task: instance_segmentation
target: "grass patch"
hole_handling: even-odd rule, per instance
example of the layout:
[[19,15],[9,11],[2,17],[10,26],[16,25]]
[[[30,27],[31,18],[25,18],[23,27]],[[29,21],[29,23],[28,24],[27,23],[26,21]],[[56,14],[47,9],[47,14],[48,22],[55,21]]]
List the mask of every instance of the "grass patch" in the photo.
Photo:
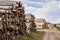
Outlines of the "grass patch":
[[56,27],[59,31],[60,31],[60,27]]
[[29,36],[24,35],[23,38],[25,40],[42,40],[44,36],[44,32],[42,31],[38,32],[31,33],[33,34]]
[[58,24],[54,24],[54,27],[58,29],[60,32],[60,27],[58,26],[56,25]]

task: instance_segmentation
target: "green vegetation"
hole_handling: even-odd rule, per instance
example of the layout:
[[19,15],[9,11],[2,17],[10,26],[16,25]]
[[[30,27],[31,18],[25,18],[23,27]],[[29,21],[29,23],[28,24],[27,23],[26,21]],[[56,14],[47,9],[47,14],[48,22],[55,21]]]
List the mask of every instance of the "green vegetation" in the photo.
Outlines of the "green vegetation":
[[[29,36],[24,35],[23,38],[23,40],[42,40],[44,36],[44,32],[42,31],[38,32],[35,32],[33,33]],[[22,39],[21,38],[21,40],[22,40]]]
[[56,27],[56,24],[54,24],[54,27]]
[[56,27],[59,31],[60,31],[60,27]]
[[56,26],[58,24],[54,24],[54,28],[55,26],[60,32],[60,27]]

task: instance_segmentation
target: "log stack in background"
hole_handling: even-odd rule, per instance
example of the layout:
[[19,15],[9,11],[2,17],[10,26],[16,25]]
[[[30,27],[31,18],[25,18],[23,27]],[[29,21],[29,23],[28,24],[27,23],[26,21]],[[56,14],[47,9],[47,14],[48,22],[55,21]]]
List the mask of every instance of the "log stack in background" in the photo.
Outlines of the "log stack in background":
[[[15,3],[11,2],[12,3],[8,2],[6,3],[8,4],[9,3],[13,5],[9,5],[11,7],[7,8],[0,8],[0,9],[4,10],[4,12],[0,12],[1,13],[0,16],[0,40],[16,40],[20,35],[21,37],[21,35],[26,33],[26,27],[25,22],[25,18],[24,11],[25,13],[24,8],[20,2],[13,2]],[[9,6],[7,5],[5,5],[7,6]],[[2,15],[2,16],[1,17],[1,15]]]
[[26,23],[25,21],[26,27],[27,25],[26,31],[29,35],[36,30],[35,18],[35,16],[31,14],[26,14],[25,17]]

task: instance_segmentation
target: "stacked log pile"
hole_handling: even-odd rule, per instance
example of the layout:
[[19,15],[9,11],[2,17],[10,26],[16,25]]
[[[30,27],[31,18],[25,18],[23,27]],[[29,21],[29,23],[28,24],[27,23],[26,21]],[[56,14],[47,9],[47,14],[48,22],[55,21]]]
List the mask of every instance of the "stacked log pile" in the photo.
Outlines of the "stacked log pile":
[[26,23],[25,21],[26,27],[27,25],[26,31],[29,35],[33,32],[35,32],[36,28],[35,20],[35,16],[31,14],[26,14],[25,17]]
[[[12,2],[12,7],[10,9],[10,6],[7,10],[6,8],[4,9],[5,8],[0,8],[1,9],[5,10],[5,12],[0,12],[1,13],[0,16],[1,21],[0,22],[0,40],[16,40],[20,35],[21,37],[21,35],[26,33],[26,27],[25,22],[25,18],[24,11],[25,13],[24,8],[20,2],[16,2],[16,4],[15,6]],[[2,15],[2,16],[1,17],[1,15]]]

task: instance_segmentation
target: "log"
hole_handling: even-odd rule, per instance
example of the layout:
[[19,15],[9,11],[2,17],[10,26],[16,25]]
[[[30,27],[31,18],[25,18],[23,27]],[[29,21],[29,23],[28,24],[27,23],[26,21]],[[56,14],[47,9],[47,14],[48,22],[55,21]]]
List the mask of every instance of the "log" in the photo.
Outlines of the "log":
[[27,27],[26,30],[26,31],[30,36],[31,33],[36,31],[36,24],[34,22],[35,18],[34,15],[30,14],[26,14],[25,17],[25,21],[26,19],[25,23]]
[[[1,17],[2,17],[1,23],[2,22],[3,28],[1,27],[1,29],[3,29],[3,34],[2,35],[3,35],[3,38],[2,38],[2,36],[0,38],[4,40],[16,40],[18,35],[22,35],[26,33],[26,25],[24,21],[25,20],[24,9],[22,5],[20,5],[21,3],[20,2],[13,2],[16,3],[18,5],[17,8],[12,9],[12,11],[11,11],[11,8],[9,8],[7,9],[7,8],[0,8],[0,9],[5,10],[5,12],[0,12],[3,15]],[[6,12],[6,10],[11,11],[11,12]],[[13,10],[15,10],[13,11]],[[5,5],[5,4],[4,4]],[[0,33],[1,34],[1,33]],[[4,38],[4,39],[3,39]]]

